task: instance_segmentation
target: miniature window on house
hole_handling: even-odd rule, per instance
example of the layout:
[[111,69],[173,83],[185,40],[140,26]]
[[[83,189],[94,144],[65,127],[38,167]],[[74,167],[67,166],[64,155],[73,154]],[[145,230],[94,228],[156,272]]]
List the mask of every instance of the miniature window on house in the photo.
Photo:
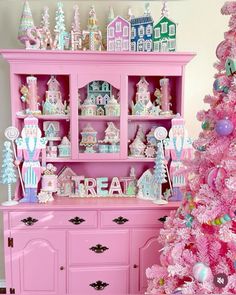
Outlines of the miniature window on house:
[[158,41],[159,42],[154,42],[154,51],[160,51],[160,42]]
[[131,45],[131,51],[136,51],[136,46],[135,42],[132,42]]
[[114,49],[114,41],[109,41],[109,47],[112,52]]
[[131,34],[131,38],[135,38],[136,36],[136,32],[134,27],[132,27]]
[[117,40],[116,41],[116,50],[120,51],[121,49],[121,40],[119,39]]
[[124,40],[123,43],[123,48],[124,50],[128,50],[129,49],[128,44],[128,40]]
[[168,43],[169,49],[175,49],[175,44],[176,46],[175,39],[172,40],[169,40]]
[[155,34],[155,38],[160,38],[160,28],[155,28],[154,33]]
[[162,33],[167,33],[167,22],[161,24],[162,28],[161,29]]
[[138,33],[140,37],[143,37],[144,33],[144,27],[142,26],[140,26],[138,30]]
[[117,22],[116,25],[116,32],[121,32],[121,22]]
[[151,40],[146,40],[145,47],[146,45],[146,50],[149,51],[151,51],[152,47],[152,43]]
[[171,36],[175,35],[175,24],[174,26],[173,24],[169,26],[169,35]]
[[152,26],[150,25],[149,24],[146,28],[146,33],[147,35],[151,35],[152,33]]
[[144,43],[142,39],[140,39],[139,41],[138,39],[137,50],[139,51],[143,51],[143,47]]
[[124,26],[123,29],[123,36],[126,37],[128,36],[128,26]]
[[109,29],[108,35],[109,33],[109,37],[112,37],[110,38],[114,37],[114,29],[115,28],[111,27]]

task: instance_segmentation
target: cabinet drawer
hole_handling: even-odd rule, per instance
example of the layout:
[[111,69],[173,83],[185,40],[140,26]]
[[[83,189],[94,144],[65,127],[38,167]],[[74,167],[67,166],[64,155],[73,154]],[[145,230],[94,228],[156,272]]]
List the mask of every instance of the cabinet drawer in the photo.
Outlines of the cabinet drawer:
[[14,212],[10,213],[10,224],[11,228],[23,229],[30,228],[37,228],[41,227],[45,228],[52,227],[60,228],[64,227],[69,228],[97,228],[97,211],[28,211],[26,212]]
[[117,228],[128,227],[147,227],[145,226],[151,227],[149,226],[158,227],[162,227],[163,223],[160,219],[164,218],[165,216],[169,216],[170,210],[126,210],[120,211],[116,210],[118,211],[102,211],[101,214],[101,227],[105,228],[109,228],[113,227]]
[[69,268],[69,273],[68,277],[69,279],[69,293],[70,295],[74,294],[78,295],[79,294],[87,294],[85,295],[94,294],[111,294],[109,295],[118,294],[129,294],[128,280],[129,276],[129,272],[128,267],[101,267],[91,268]]
[[88,264],[110,264],[115,263],[121,265],[128,264],[129,246],[129,230],[118,230],[114,231],[108,230],[98,230],[94,231],[68,231],[68,247],[69,265]]

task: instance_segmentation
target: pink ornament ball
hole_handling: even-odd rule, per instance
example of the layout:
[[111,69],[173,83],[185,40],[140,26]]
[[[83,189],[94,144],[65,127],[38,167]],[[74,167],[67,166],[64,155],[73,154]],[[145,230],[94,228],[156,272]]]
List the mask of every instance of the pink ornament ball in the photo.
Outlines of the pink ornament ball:
[[223,120],[219,120],[216,124],[215,129],[216,133],[220,136],[226,136],[230,135],[233,131],[234,127],[232,122],[228,119],[221,119]]
[[212,276],[212,272],[210,268],[203,263],[199,262],[195,264],[193,268],[193,275],[196,280],[201,283],[202,283],[208,279]]
[[226,172],[224,168],[220,167],[213,167],[210,171],[207,176],[207,183],[209,186],[210,187],[214,189],[216,188],[216,182],[217,178],[225,179],[226,175]]

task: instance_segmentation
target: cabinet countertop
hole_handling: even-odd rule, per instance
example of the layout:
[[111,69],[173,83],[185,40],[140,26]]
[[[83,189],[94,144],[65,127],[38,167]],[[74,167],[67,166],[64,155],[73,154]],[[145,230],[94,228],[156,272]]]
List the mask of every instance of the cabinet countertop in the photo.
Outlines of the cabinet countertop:
[[33,203],[20,203],[15,206],[0,206],[0,211],[15,211],[32,210],[39,211],[54,210],[81,210],[79,209],[87,210],[96,209],[103,210],[107,210],[114,209],[112,210],[127,209],[157,209],[161,210],[170,209],[176,209],[180,206],[181,202],[170,202],[165,205],[160,205],[154,204],[152,201],[135,198],[108,197],[110,198],[103,197],[95,198],[78,198],[60,197],[56,197],[53,201],[45,204]]

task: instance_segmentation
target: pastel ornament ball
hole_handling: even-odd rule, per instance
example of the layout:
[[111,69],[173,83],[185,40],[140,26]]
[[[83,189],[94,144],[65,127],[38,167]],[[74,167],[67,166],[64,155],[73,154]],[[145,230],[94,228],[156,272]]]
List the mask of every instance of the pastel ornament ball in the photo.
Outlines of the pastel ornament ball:
[[205,282],[208,279],[212,276],[212,272],[210,267],[201,262],[197,262],[193,267],[193,275],[196,280],[201,283]]
[[216,133],[220,136],[226,136],[230,135],[233,131],[234,127],[233,123],[228,119],[224,119],[220,120],[216,123],[215,128]]

